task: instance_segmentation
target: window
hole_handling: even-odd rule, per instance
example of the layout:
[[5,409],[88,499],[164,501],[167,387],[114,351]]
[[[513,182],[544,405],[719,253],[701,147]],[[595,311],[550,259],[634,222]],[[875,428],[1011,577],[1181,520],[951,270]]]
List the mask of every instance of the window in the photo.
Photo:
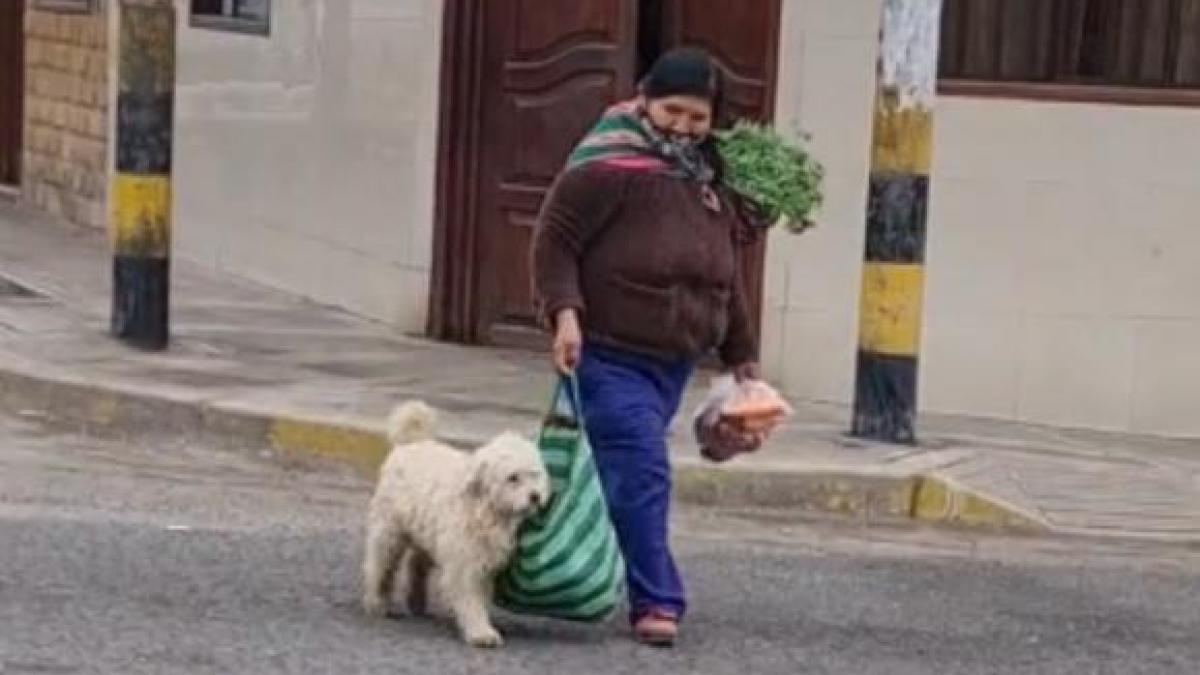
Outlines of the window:
[[1173,95],[1182,100],[1200,101],[1200,0],[944,0],[939,68],[944,88],[950,93],[986,93],[989,89],[999,92],[1041,91],[1053,98],[1055,92],[1079,99],[1141,97],[1148,103],[1165,102]]
[[270,31],[270,0],[191,0],[191,25],[195,27],[234,31],[262,35],[268,35]]
[[35,9],[68,13],[88,13],[93,9],[92,0],[36,0],[33,5]]

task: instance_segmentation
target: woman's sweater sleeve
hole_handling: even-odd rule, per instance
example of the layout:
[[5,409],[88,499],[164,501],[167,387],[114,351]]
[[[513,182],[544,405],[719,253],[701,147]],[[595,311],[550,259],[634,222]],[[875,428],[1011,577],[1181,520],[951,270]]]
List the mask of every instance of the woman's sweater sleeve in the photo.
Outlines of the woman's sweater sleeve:
[[719,355],[723,364],[728,367],[734,367],[749,362],[758,360],[756,329],[753,325],[746,294],[743,276],[740,269],[736,275],[733,291],[730,296],[729,323],[725,341],[719,348]]
[[586,308],[579,279],[581,258],[589,242],[614,216],[621,207],[623,184],[620,172],[589,166],[564,171],[556,180],[545,200],[539,215],[532,249],[532,269],[534,298],[538,315],[546,325],[552,325],[556,315],[563,309],[575,309],[585,314]]

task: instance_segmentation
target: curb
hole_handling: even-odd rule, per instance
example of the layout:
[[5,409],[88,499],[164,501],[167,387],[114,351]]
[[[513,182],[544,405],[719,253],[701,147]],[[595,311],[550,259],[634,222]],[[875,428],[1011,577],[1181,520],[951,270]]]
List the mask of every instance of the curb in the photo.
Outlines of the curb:
[[918,521],[967,527],[982,527],[1030,533],[1050,530],[1049,525],[1037,516],[1009,503],[972,490],[953,480],[936,474],[916,476],[911,506],[911,517]]
[[747,508],[792,509],[853,517],[868,523],[879,522],[894,522],[909,518],[916,481],[912,476],[858,473],[843,470],[814,468],[801,471],[768,471],[710,465],[700,460],[678,461],[674,468],[674,490],[680,500],[697,505]]
[[[69,375],[48,373],[32,364],[26,370],[10,365],[0,370],[0,409],[11,414],[40,417],[94,435],[123,438],[151,435],[197,438],[224,449],[269,449],[285,459],[331,463],[371,477],[389,450],[382,429],[358,420],[325,418],[246,408],[163,392],[150,393],[113,385],[97,385]],[[673,483],[675,496],[681,502],[703,506],[749,509],[785,509],[850,517],[867,524],[914,522],[946,526],[1034,533],[1049,532],[1047,524],[1017,508],[939,476],[846,471],[842,469],[769,470],[715,465],[698,459],[676,460]],[[442,435],[445,442],[464,447],[479,445],[484,439],[450,433]]]

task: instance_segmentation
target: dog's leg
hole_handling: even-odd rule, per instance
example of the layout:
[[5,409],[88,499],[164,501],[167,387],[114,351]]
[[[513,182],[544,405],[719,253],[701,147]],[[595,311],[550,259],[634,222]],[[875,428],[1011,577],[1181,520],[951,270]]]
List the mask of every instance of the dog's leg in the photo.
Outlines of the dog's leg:
[[407,572],[406,576],[408,585],[406,602],[410,613],[415,616],[425,616],[428,611],[428,594],[429,578],[433,563],[432,559],[424,550],[414,547],[409,550],[407,558]]
[[368,529],[363,568],[363,608],[368,615],[376,617],[386,616],[392,595],[394,579],[397,567],[405,551],[406,543],[402,530],[395,521],[385,519],[372,519]]
[[486,648],[500,647],[503,641],[498,631],[492,626],[488,612],[492,590],[489,575],[477,566],[468,564],[449,566],[444,570],[445,590],[448,602],[464,639],[472,646]]

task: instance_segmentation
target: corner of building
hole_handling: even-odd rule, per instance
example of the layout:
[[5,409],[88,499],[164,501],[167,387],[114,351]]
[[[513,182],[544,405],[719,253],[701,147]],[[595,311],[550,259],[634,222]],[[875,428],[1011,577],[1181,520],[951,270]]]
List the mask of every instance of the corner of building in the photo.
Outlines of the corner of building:
[[114,14],[113,0],[94,1],[85,12],[46,10],[27,0],[25,23],[25,92],[21,195],[26,204],[77,225],[101,228],[106,221],[111,125],[111,56],[110,15]]

